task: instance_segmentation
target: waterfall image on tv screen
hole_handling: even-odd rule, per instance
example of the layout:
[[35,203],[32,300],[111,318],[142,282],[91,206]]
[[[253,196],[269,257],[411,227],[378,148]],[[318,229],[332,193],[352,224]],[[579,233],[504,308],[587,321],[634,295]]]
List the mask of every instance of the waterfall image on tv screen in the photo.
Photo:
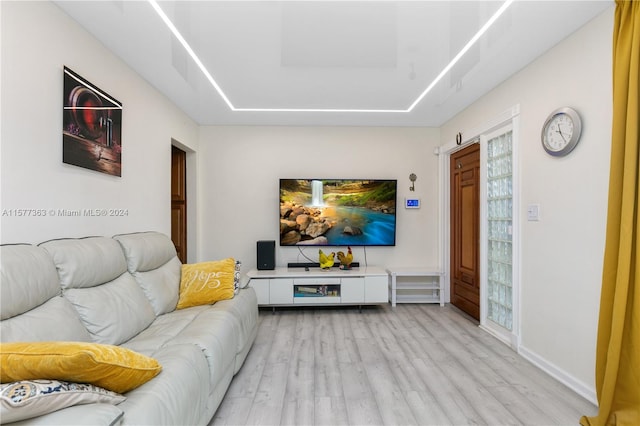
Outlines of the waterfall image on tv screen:
[[334,246],[395,246],[396,224],[396,208],[397,180],[297,179],[280,179],[280,246],[305,245]]

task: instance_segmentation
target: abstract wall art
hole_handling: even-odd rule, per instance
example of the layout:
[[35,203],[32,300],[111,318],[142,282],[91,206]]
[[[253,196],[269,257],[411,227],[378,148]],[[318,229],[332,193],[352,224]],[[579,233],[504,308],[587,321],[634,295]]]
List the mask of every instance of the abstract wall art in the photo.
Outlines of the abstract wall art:
[[69,164],[116,176],[121,176],[122,146],[122,103],[68,68],[64,66],[63,134],[63,163]]

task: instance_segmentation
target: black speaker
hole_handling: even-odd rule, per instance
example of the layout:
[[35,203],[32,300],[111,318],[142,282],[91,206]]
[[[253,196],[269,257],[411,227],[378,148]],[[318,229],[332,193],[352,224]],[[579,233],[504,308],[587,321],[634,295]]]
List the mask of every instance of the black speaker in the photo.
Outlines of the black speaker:
[[262,240],[257,242],[257,270],[275,270],[275,240]]

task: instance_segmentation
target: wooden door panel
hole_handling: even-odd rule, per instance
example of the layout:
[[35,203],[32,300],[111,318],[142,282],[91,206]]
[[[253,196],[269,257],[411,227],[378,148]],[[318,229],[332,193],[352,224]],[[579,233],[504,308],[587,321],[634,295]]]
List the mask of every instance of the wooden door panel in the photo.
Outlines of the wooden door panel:
[[474,205],[475,199],[474,192],[477,188],[467,183],[462,185],[460,192],[460,203],[461,209],[460,228],[460,268],[469,271],[474,271],[476,267],[476,263],[475,237],[475,212]]
[[181,201],[186,200],[186,184],[185,180],[186,174],[186,169],[185,152],[173,147],[172,148],[172,168],[171,191],[172,200]]
[[186,247],[182,247],[183,241],[182,235],[186,234],[186,230],[184,228],[186,222],[185,217],[185,210],[186,210],[184,205],[179,205],[177,206],[172,206],[171,213],[171,237],[174,244],[178,253],[183,253],[181,252],[186,251]]
[[186,186],[186,153],[172,145],[171,185],[171,237],[176,249],[178,257],[183,263],[187,263],[187,226],[186,211],[187,207]]
[[479,304],[479,293],[476,292],[473,287],[464,283],[457,282],[455,283],[456,289],[456,296],[464,300],[467,300],[475,304]]
[[[474,180],[476,175],[475,170],[462,170],[461,173],[461,178],[462,182],[466,182],[468,186],[470,183],[471,185]],[[473,161],[472,157],[466,156],[464,157],[467,157],[460,160],[462,161]]]
[[450,164],[451,224],[451,263],[450,267],[451,285],[451,302],[460,309],[479,320],[479,223],[479,170],[480,166],[479,145],[474,144],[452,155]]
[[470,271],[466,273],[464,272],[461,273],[460,281],[461,281],[466,284],[468,284],[472,286],[474,286],[476,282],[475,278],[474,271]]

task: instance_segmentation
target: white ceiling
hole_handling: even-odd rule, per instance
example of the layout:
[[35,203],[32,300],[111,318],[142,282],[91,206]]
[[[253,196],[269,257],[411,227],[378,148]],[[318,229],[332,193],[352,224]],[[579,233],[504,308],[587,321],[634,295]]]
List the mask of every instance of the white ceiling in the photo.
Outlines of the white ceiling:
[[[411,107],[432,82],[478,31],[504,4],[500,1],[160,1],[159,6],[191,47],[224,95],[216,89],[147,1],[54,1],[65,11],[200,125],[342,125],[365,126],[439,126],[610,6],[614,1],[516,1],[496,20],[494,24],[418,103]],[[242,111],[247,109],[283,109],[287,111]]]

